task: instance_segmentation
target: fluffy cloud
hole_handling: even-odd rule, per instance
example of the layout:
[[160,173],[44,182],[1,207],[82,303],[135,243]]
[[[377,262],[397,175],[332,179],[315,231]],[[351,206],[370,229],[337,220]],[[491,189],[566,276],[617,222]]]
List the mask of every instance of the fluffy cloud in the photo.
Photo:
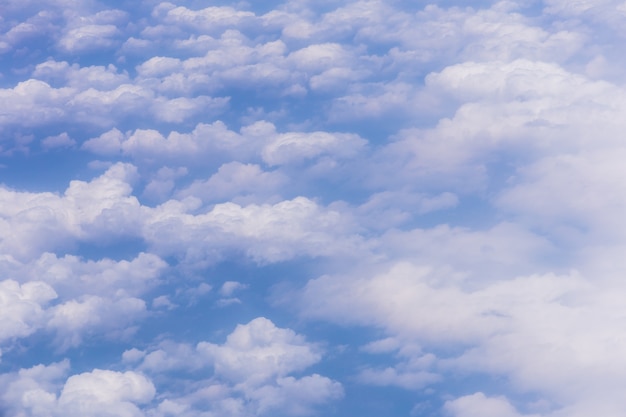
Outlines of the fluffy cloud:
[[110,259],[103,259],[96,261],[89,260],[85,261],[75,256],[67,255],[61,258],[47,252],[33,262],[18,266],[14,264],[11,268],[14,276],[24,280],[34,276],[40,277],[55,288],[63,297],[76,297],[87,294],[105,296],[113,296],[117,294],[125,294],[138,297],[158,284],[158,279],[168,265],[154,254],[140,253],[136,258],[129,260],[114,261]]
[[[478,393],[446,402],[444,408],[451,416],[458,417],[522,417],[506,399],[501,397],[491,398],[486,397],[483,393]],[[528,417],[537,416],[537,414],[529,415],[524,414]]]
[[[308,319],[373,329],[382,340],[366,345],[358,369],[346,369],[355,385],[393,386],[415,391],[431,387],[449,416],[621,416],[624,342],[618,333],[623,315],[623,169],[624,59],[621,50],[623,5],[616,1],[483,2],[469,6],[456,2],[424,5],[365,0],[343,2],[298,0],[275,4],[247,3],[195,8],[190,4],[148,2],[112,9],[96,1],[7,0],[0,21],[0,53],[7,58],[0,79],[0,127],[5,185],[0,188],[0,317],[6,324],[0,332],[0,343],[10,363],[32,362],[31,343],[61,361],[61,355],[90,357],[83,342],[129,344],[121,362],[135,370],[126,372],[95,370],[70,377],[67,361],[0,375],[5,415],[251,416],[308,414],[342,395],[341,383],[305,370],[323,359],[318,346],[262,317],[237,327],[223,343],[178,341],[168,324],[196,314],[203,305],[193,302],[217,285],[212,307],[228,307],[236,317],[249,311],[248,298],[265,299],[246,275],[222,273],[235,263],[251,269],[275,262],[280,269],[268,286],[294,275],[314,278],[299,291],[272,288],[293,298],[262,313],[279,315],[286,304]],[[463,383],[451,390],[445,385],[451,375],[477,375],[489,386],[492,377],[507,383],[466,390]],[[163,334],[132,333],[150,313],[164,318]],[[119,259],[85,259],[80,256],[100,249],[123,253]],[[107,167],[104,173],[86,181],[86,167]],[[55,166],[34,181],[31,173]],[[246,297],[233,298],[248,284]],[[140,371],[155,377],[156,388]]]
[[259,317],[246,324],[238,325],[222,345],[201,341],[195,348],[189,345],[164,342],[157,349],[147,352],[134,349],[124,353],[125,362],[136,362],[139,369],[156,374],[175,371],[194,371],[209,367],[214,369],[214,377],[195,384],[194,391],[177,397],[170,395],[153,411],[157,417],[180,413],[185,416],[200,412],[199,407],[206,407],[212,412],[230,416],[275,415],[309,415],[314,408],[340,398],[344,394],[341,384],[317,373],[297,378],[289,374],[299,373],[321,360],[321,350],[291,330],[277,327],[268,319]]
[[148,115],[153,117],[156,121],[173,122],[180,122],[206,109],[213,111],[222,109],[227,104],[227,99],[204,96],[189,98],[182,97],[170,99],[156,95],[153,91],[134,84],[121,84],[112,89],[100,90],[90,87],[84,90],[68,87],[53,88],[46,82],[36,79],[29,79],[12,88],[0,90],[0,97],[5,104],[0,107],[2,114],[1,122],[9,126],[18,124],[23,126],[36,127],[60,121],[78,121],[84,124],[92,124],[96,126],[111,126],[115,120],[133,114],[137,116],[144,115],[144,110],[149,109]]
[[277,328],[272,322],[264,318],[258,318],[247,324],[238,326],[228,337],[224,345],[216,345],[208,343],[199,343],[198,348],[199,352],[207,357],[208,361],[213,364],[216,373],[226,379],[237,383],[244,382],[255,385],[272,378],[284,376],[293,372],[302,370],[319,361],[322,356],[291,330]]
[[114,40],[120,33],[117,27],[113,25],[85,25],[71,29],[63,36],[59,42],[60,46],[65,50],[72,53],[103,48],[111,48],[114,44]]
[[117,299],[108,299],[96,296],[84,296],[77,300],[71,300],[56,306],[51,311],[51,317],[47,327],[56,333],[56,343],[62,349],[79,346],[82,342],[84,337],[96,335],[110,339],[125,339],[137,330],[132,326],[134,322],[146,314],[146,306],[143,300],[132,297],[121,297]]
[[76,143],[76,141],[70,138],[66,132],[56,136],[50,136],[45,138],[42,142],[42,146],[46,149],[58,148],[63,147],[73,147]]
[[226,27],[240,26],[242,21],[249,20],[254,17],[254,13],[246,11],[240,11],[230,7],[210,7],[198,10],[192,10],[185,7],[175,7],[175,5],[170,3],[161,3],[155,9],[153,13],[158,14],[162,14],[165,22],[189,27],[203,32],[208,28],[218,31],[222,31]]
[[271,166],[293,164],[325,156],[335,159],[353,158],[365,149],[366,141],[354,134],[333,133],[320,131],[311,133],[299,132],[278,133],[272,123],[261,121],[243,127],[239,133],[229,130],[223,122],[218,121],[211,124],[199,124],[189,133],[172,132],[166,136],[155,130],[140,130],[124,135],[119,130],[114,129],[84,143],[83,148],[94,153],[106,155],[113,155],[120,152],[137,159],[158,158],[162,160],[200,159],[221,157],[226,159],[235,157],[240,161],[259,159]]
[[45,416],[111,416],[140,417],[145,415],[137,406],[150,402],[155,394],[155,388],[151,381],[141,374],[133,372],[120,372],[96,369],[92,371],[70,376],[64,383],[62,382],[69,370],[69,362],[65,361],[47,366],[39,365],[29,369],[23,369],[14,374],[5,374],[0,382],[5,388],[1,406],[12,415]]
[[[321,207],[309,199],[299,197],[271,205],[267,204],[242,206],[232,203],[226,203],[215,205],[212,210],[204,214],[195,215],[187,214],[181,205],[172,201],[157,207],[145,226],[143,235],[147,242],[159,253],[177,254],[189,262],[214,262],[229,250],[244,253],[259,263],[276,262],[300,256],[334,256],[342,253],[346,255],[352,253],[355,257],[361,250],[366,250],[365,243],[355,232],[350,218],[344,216],[341,212]],[[167,236],[167,241],[162,240]]]
[[[577,74],[570,73],[555,65],[524,60],[510,62],[466,63],[448,67],[439,73],[432,73],[426,79],[426,88],[441,91],[462,103],[450,118],[442,118],[433,129],[408,129],[401,132],[375,159],[378,168],[373,181],[379,185],[379,172],[389,176],[393,172],[403,172],[400,181],[418,182],[424,186],[438,184],[447,189],[451,187],[465,191],[486,186],[489,171],[495,169],[487,161],[499,158],[515,153],[514,164],[520,165],[536,156],[615,146],[622,129],[620,115],[625,102],[622,90],[606,82],[593,81]],[[513,174],[505,171],[502,175]],[[598,136],[598,128],[603,133]]]
[[58,296],[53,288],[41,281],[33,281],[21,285],[17,282],[12,280],[5,280],[0,282],[0,319],[3,324],[0,333],[0,343],[2,343],[15,338],[28,336],[39,328],[44,327],[46,316],[44,311],[47,304]]
[[133,166],[120,164],[109,169],[105,174],[89,183],[78,181],[73,181],[62,196],[51,193],[32,193],[15,191],[5,188],[0,188],[0,199],[3,203],[0,212],[0,227],[3,237],[0,243],[3,253],[12,255],[20,259],[32,258],[43,252],[65,247],[77,239],[81,239],[98,230],[124,235],[132,230],[130,217],[127,223],[113,225],[106,220],[113,211],[123,211],[131,216],[139,205],[136,198],[130,196],[131,188],[125,180],[132,177],[134,170]]
[[231,162],[221,166],[216,173],[207,180],[196,180],[188,187],[178,193],[182,198],[192,196],[207,201],[253,202],[259,198],[262,202],[264,198],[275,197],[283,185],[288,182],[287,176],[278,171],[268,172],[263,171],[259,165],[251,164],[243,164],[239,162]]
[[343,391],[340,384],[317,374],[297,379],[293,377],[279,378],[276,386],[265,386],[251,393],[249,397],[258,402],[258,413],[262,415],[272,414],[278,411],[286,415],[300,416],[303,415],[311,415],[313,407],[322,405],[332,400],[337,400],[343,396]]
[[51,415],[56,407],[57,403],[56,391],[60,388],[70,369],[70,364],[68,360],[46,365],[41,364],[12,373],[5,373],[0,376],[0,384],[3,393],[0,399],[0,410],[15,415],[31,415],[35,417]]
[[560,155],[539,160],[531,165],[519,169],[513,184],[498,197],[497,204],[505,210],[515,213],[522,217],[523,221],[546,230],[563,239],[593,239],[597,242],[624,236],[624,230],[619,219],[626,203],[620,193],[615,192],[616,187],[620,189],[623,176],[623,166],[621,162],[626,151],[622,148],[611,148],[610,150]]
[[129,183],[135,173],[133,165],[116,164],[99,177],[89,182],[73,181],[62,196],[50,193],[27,193],[0,189],[0,199],[6,202],[2,216],[5,239],[0,244],[4,251],[19,259],[32,258],[42,251],[60,249],[79,242],[113,241],[128,236],[141,238],[159,253],[166,255],[176,254],[195,262],[202,259],[211,263],[230,250],[240,251],[260,262],[274,262],[305,254],[309,256],[326,256],[353,251],[362,245],[349,216],[340,211],[322,207],[304,196],[270,205],[222,203],[203,213],[192,214],[198,207],[198,199],[170,200],[154,208],[142,206],[132,194],[132,188]]
[[[352,277],[322,277],[307,283],[303,297],[305,314],[347,324],[373,325],[402,340],[401,344],[418,343],[433,354],[425,355],[421,350],[401,354],[405,359],[394,368],[365,370],[359,377],[366,383],[395,385],[413,388],[437,381],[449,371],[484,371],[508,377],[517,392],[536,393],[547,402],[545,411],[555,412],[547,415],[582,415],[597,406],[613,415],[620,407],[613,387],[620,386],[623,377],[615,366],[622,362],[620,353],[624,341],[615,337],[614,324],[623,313],[623,309],[615,304],[616,294],[623,294],[623,285],[603,282],[602,286],[579,274],[517,276],[479,285],[447,270],[442,277],[433,267],[397,263],[389,269],[375,274],[365,273]],[[481,398],[467,398],[446,406],[455,415],[474,415],[472,410],[503,410],[513,416],[519,415],[503,400],[477,401]],[[444,353],[449,345],[463,346],[461,354]],[[586,381],[577,385],[571,381]],[[469,407],[460,407],[467,402]]]
[[120,10],[113,9],[100,11],[92,15],[82,15],[73,11],[66,14],[69,18],[64,32],[58,41],[58,45],[61,50],[67,53],[74,54],[82,52],[92,52],[96,50],[109,49],[117,44],[122,33],[118,27],[122,26],[127,21],[128,17],[126,13]]
[[[0,341],[13,346],[10,342],[29,336],[37,331],[48,331],[54,335],[56,347],[62,350],[80,345],[86,337],[124,338],[132,334],[136,322],[147,314],[145,302],[140,297],[148,290],[158,285],[158,279],[166,264],[155,255],[141,254],[131,261],[115,261],[108,259],[97,261],[83,261],[74,255],[60,258],[48,253],[33,261],[22,263],[10,258],[4,259],[0,266],[3,273],[16,279],[2,281],[3,319],[6,324],[0,336]],[[22,281],[21,286],[16,280]]]
[[155,396],[155,389],[151,381],[144,376],[130,371],[124,373],[97,369],[91,372],[72,376],[65,383],[58,400],[58,407],[66,415],[120,416],[136,417],[145,415],[137,408],[137,404],[143,404],[149,402]]
[[324,132],[316,132],[309,134],[304,134],[292,133],[279,135],[273,138],[269,142],[262,151],[263,160],[270,166],[294,163],[324,154],[329,154],[330,156],[338,158],[355,156],[365,145],[365,141],[354,134],[331,134]]

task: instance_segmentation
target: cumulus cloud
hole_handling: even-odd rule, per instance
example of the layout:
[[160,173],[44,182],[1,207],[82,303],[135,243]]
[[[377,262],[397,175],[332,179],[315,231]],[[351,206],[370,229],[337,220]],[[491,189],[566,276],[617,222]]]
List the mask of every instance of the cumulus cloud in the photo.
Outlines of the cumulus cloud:
[[132,297],[125,297],[117,299],[108,299],[96,296],[85,296],[78,300],[71,300],[56,306],[52,310],[48,327],[56,333],[56,342],[61,350],[77,346],[82,343],[84,337],[96,334],[111,339],[125,339],[137,330],[133,325],[135,321],[146,314],[146,306],[143,300]]
[[217,374],[233,382],[246,382],[254,385],[275,377],[281,377],[293,372],[302,370],[319,361],[322,356],[305,342],[303,338],[290,330],[277,328],[272,322],[264,318],[258,318],[247,324],[238,326],[228,337],[225,344],[220,346],[208,343],[199,343],[198,349],[214,367]]
[[[302,255],[313,256],[327,256],[356,250],[363,245],[349,217],[340,211],[321,206],[306,198],[299,197],[274,204],[249,204],[221,203],[202,213],[194,214],[199,205],[198,199],[170,200],[154,208],[141,205],[132,192],[130,182],[137,171],[130,164],[116,164],[91,182],[73,181],[62,196],[50,193],[28,193],[1,189],[0,198],[7,203],[3,214],[6,239],[0,243],[6,252],[19,259],[31,258],[41,251],[50,251],[84,241],[88,242],[117,239],[128,236],[141,238],[158,253],[165,255],[177,255],[192,262],[213,262],[229,251],[242,252],[260,262],[274,262]],[[39,227],[42,222],[46,222],[46,229]]]
[[353,134],[329,134],[325,132],[315,132],[311,134],[285,134],[277,136],[266,145],[262,152],[263,160],[271,166],[292,163],[307,159],[326,153],[334,157],[348,157],[353,156],[361,150],[365,144],[364,140]]
[[70,364],[68,360],[46,365],[40,364],[29,368],[25,368],[13,373],[6,373],[0,376],[0,385],[3,389],[1,410],[16,415],[27,413],[34,416],[41,416],[50,415],[56,407],[58,398],[56,392],[60,388],[70,369]]
[[67,61],[59,61],[49,60],[37,65],[32,75],[37,78],[55,84],[63,85],[63,83],[69,87],[77,88],[83,90],[90,88],[94,88],[100,90],[109,90],[130,82],[129,75],[125,72],[120,72],[116,66],[112,64],[106,66],[94,66],[82,67],[77,64],[70,65]]
[[[622,159],[625,149],[612,147],[610,151],[603,150],[581,154],[560,155],[552,157],[547,157],[520,169],[516,176],[514,184],[498,196],[497,203],[504,209],[520,215],[524,221],[548,230],[564,239],[586,238],[595,233],[598,237],[623,236],[624,232],[618,219],[623,210],[624,202],[620,194],[614,192],[622,177]],[[586,190],[583,197],[580,190]]]
[[325,156],[338,160],[353,158],[364,151],[366,144],[365,140],[354,134],[326,132],[296,132],[278,133],[271,122],[259,121],[242,128],[239,133],[228,129],[223,122],[218,121],[211,124],[199,124],[189,133],[172,132],[166,136],[155,130],[137,130],[133,133],[124,135],[119,130],[114,129],[84,143],[83,148],[96,154],[113,155],[120,152],[140,160],[155,158],[165,161],[172,160],[210,160],[231,158],[236,157],[238,161],[231,162],[224,169],[232,169],[243,161],[260,160],[270,166],[295,164]]
[[109,10],[103,10],[91,15],[84,15],[74,12],[67,13],[69,17],[66,29],[58,41],[58,45],[60,49],[67,53],[75,54],[82,52],[92,52],[98,50],[111,48],[119,41],[118,39],[122,33],[118,27],[123,25],[129,16],[121,10],[111,9]]
[[[145,226],[143,237],[157,252],[175,254],[192,263],[199,262],[214,262],[230,250],[243,253],[259,263],[276,262],[304,255],[313,257],[324,256],[332,256],[342,253],[355,255],[366,248],[360,236],[353,231],[350,218],[344,217],[341,212],[325,208],[306,198],[300,197],[271,205],[267,204],[242,206],[232,203],[217,204],[207,213],[196,215],[187,214],[182,206],[172,201],[157,207]],[[162,240],[166,235],[168,240]]]
[[[13,88],[0,89],[0,96],[4,105],[0,107],[2,114],[0,120],[3,124],[36,127],[60,121],[75,121],[100,127],[112,126],[115,120],[131,115],[142,116],[145,110],[149,110],[148,115],[157,121],[170,122],[181,122],[201,111],[207,110],[211,112],[222,110],[228,99],[203,96],[191,98],[182,97],[169,99],[155,94],[152,90],[133,84],[120,84],[111,89],[99,90],[91,86],[84,90],[66,86],[55,88],[43,81],[33,78],[20,83]],[[171,108],[171,114],[167,112]]]
[[[479,392],[475,394],[463,397],[446,402],[444,408],[451,416],[458,417],[471,417],[475,416],[494,417],[522,417],[506,399],[501,397],[490,398]],[[524,416],[532,417],[531,415],[524,414]],[[538,416],[537,414],[533,414],[532,416]]]
[[233,295],[236,291],[244,289],[246,289],[248,286],[239,282],[235,281],[228,281],[224,282],[220,290],[220,294],[227,297]]
[[[450,417],[622,415],[623,341],[619,334],[623,312],[624,231],[622,217],[624,103],[623,6],[619,1],[563,1],[412,4],[374,0],[255,2],[208,6],[174,1],[118,5],[119,10],[98,1],[6,0],[0,20],[0,54],[6,58],[0,81],[0,147],[4,185],[0,186],[0,317],[3,360],[14,365],[0,376],[2,413],[13,416],[233,416],[314,414],[343,395],[340,380],[351,378],[348,396],[384,386],[431,393]],[[286,310],[298,316],[301,333],[314,332],[339,357],[367,340],[365,334],[379,339],[364,346],[348,369],[333,371],[333,379],[306,370],[324,360],[320,346],[264,317],[240,325],[220,343],[224,322],[251,313],[282,317]],[[126,351],[115,367],[91,351],[91,341]],[[59,363],[31,367],[40,350]],[[74,376],[65,357],[82,356],[80,373]],[[360,414],[350,398],[334,412]],[[471,389],[458,381],[466,375],[485,383]],[[340,344],[334,325],[348,327]],[[405,414],[414,406],[400,401],[396,409]],[[200,337],[196,323],[209,323]]]
[[76,143],[76,141],[70,138],[66,132],[62,133],[62,134],[54,136],[50,136],[43,139],[42,144],[44,148],[49,149],[63,147],[73,147]]
[[[455,283],[454,272],[447,272],[445,281],[441,281],[432,267],[396,263],[388,270],[375,274],[362,274],[352,277],[321,277],[308,283],[303,294],[304,314],[346,324],[373,325],[402,340],[401,346],[416,342],[432,353],[427,355],[418,350],[400,355],[401,361],[394,368],[365,370],[359,375],[364,382],[402,386],[413,389],[436,381],[449,370],[483,370],[507,377],[518,391],[539,393],[542,398],[550,399],[547,409],[558,415],[564,414],[582,415],[594,406],[614,412],[619,406],[615,399],[605,404],[608,397],[616,398],[612,387],[620,385],[621,373],[610,370],[620,361],[620,343],[614,338],[613,325],[615,319],[622,314],[614,304],[614,291],[622,292],[621,284],[598,286],[580,274],[520,276],[468,288],[459,275]],[[505,412],[513,416],[519,415],[504,399],[483,401],[478,396],[450,403],[447,407],[455,416]],[[587,383],[573,384],[589,372],[600,375],[592,388]],[[444,354],[446,345],[464,346],[460,354]]]
[[45,283],[40,281],[36,281],[28,282],[22,285],[15,281],[11,280],[5,280],[0,282],[0,318],[3,323],[2,329],[0,332],[0,343],[13,339],[27,336],[45,325],[46,316],[45,313],[46,304],[55,299],[57,295],[53,288]]
[[0,212],[0,228],[4,231],[0,246],[5,254],[9,254],[22,259],[32,258],[42,252],[64,247],[76,239],[86,237],[89,233],[88,229],[104,231],[103,227],[114,234],[123,234],[131,230],[124,223],[110,229],[111,223],[107,224],[107,217],[111,219],[109,210],[122,210],[129,214],[139,205],[136,198],[130,196],[132,188],[125,180],[132,177],[135,168],[130,165],[119,164],[111,168],[103,175],[91,182],[73,181],[62,196],[54,193],[33,193],[16,191],[5,188],[0,188],[0,198],[3,202],[3,208]]
[[208,407],[212,412],[235,416],[272,415],[310,415],[314,408],[343,397],[343,389],[340,383],[318,374],[295,377],[290,374],[300,373],[312,365],[320,361],[322,356],[320,348],[292,330],[278,327],[268,319],[259,317],[246,324],[238,325],[222,345],[202,341],[194,347],[187,344],[178,344],[167,341],[160,344],[157,348],[147,352],[135,349],[124,352],[124,361],[129,362],[138,362],[138,368],[153,374],[213,368],[214,378],[200,381],[196,384],[195,391],[178,397],[169,394],[153,411],[157,416],[166,416],[176,412],[192,416],[197,407]]
[[114,25],[85,25],[69,30],[59,41],[60,46],[65,50],[73,53],[102,48],[108,48],[114,46],[114,38],[119,35],[119,29]]
[[136,405],[149,402],[155,396],[155,389],[151,381],[143,375],[128,371],[123,373],[113,371],[96,369],[91,372],[71,376],[65,383],[58,400],[58,407],[68,415],[94,415],[127,416],[131,417],[144,415]]
[[117,416],[140,417],[145,415],[137,406],[151,401],[155,394],[155,388],[151,381],[141,374],[129,371],[123,372],[95,369],[93,371],[71,376],[63,382],[69,370],[69,362],[65,361],[46,366],[40,365],[11,374],[5,374],[0,382],[5,387],[4,399],[6,405],[4,409],[16,415],[45,416]]
[[223,165],[207,180],[196,180],[188,187],[179,192],[180,197],[187,197],[192,196],[207,201],[220,201],[253,202],[258,199],[263,202],[264,198],[276,197],[284,184],[289,181],[286,175],[278,171],[263,171],[259,165],[253,164],[243,164],[239,162],[231,162]]

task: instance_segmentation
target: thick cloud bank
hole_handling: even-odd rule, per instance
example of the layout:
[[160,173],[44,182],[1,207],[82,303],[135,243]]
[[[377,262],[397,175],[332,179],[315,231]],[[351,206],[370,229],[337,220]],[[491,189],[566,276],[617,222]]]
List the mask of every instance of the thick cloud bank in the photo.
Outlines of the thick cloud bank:
[[625,5],[617,1],[380,1],[376,0],[252,2],[4,0],[0,14],[0,413],[7,417],[250,417],[255,416],[622,417],[626,402],[620,388],[626,384],[625,283],[626,141],[626,61],[623,57]]

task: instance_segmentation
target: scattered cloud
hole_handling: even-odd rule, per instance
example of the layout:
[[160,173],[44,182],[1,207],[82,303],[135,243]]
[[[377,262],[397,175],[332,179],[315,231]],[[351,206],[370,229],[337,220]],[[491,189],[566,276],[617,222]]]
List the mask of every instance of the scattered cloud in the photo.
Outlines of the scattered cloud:
[[619,416],[626,405],[618,388],[624,385],[622,327],[625,261],[623,137],[626,105],[622,22],[626,9],[621,1],[484,1],[469,5],[456,1],[415,4],[374,0],[251,2],[207,5],[178,1],[111,4],[94,0],[5,0],[0,21],[0,166],[0,347],[4,366],[0,372],[0,414],[11,416],[181,416],[420,415],[531,417]]

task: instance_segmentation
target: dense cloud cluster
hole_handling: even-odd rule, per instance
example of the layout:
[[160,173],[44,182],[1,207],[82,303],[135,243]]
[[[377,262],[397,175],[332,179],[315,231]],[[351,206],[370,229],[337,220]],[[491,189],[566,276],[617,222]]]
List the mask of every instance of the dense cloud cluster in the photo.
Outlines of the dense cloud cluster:
[[0,22],[0,414],[7,417],[231,417],[319,415],[489,417],[620,417],[626,407],[620,388],[626,383],[626,336],[622,335],[626,236],[624,178],[626,93],[622,47],[626,9],[621,1],[439,1],[423,2],[367,0],[255,2],[141,1],[137,2],[4,0]]

